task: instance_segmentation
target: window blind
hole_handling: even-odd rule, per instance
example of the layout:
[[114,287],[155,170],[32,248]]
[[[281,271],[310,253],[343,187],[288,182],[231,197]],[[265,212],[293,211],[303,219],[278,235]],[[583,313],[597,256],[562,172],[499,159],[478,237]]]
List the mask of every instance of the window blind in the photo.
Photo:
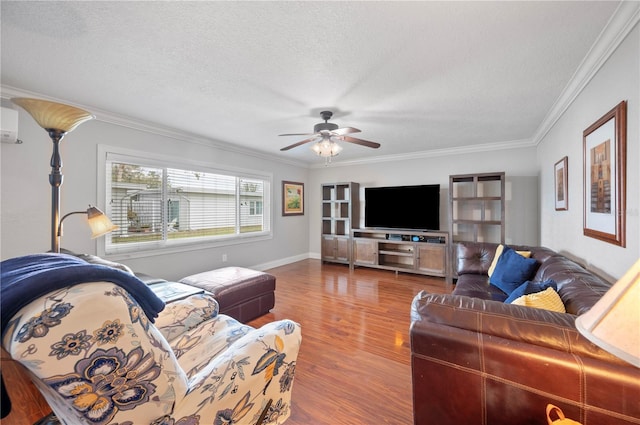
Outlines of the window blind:
[[106,238],[105,253],[113,253],[160,249],[165,247],[225,240],[269,233],[269,197],[270,179],[221,170],[205,170],[201,168],[177,167],[168,164],[164,166],[158,161],[148,161],[138,158],[121,155],[107,155],[106,168],[107,213],[120,228]]

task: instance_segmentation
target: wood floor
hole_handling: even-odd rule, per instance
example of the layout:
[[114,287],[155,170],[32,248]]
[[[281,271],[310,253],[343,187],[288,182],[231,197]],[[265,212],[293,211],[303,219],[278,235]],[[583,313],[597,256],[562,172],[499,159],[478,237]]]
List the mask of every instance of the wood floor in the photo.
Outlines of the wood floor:
[[[359,425],[382,424],[407,425],[413,423],[411,387],[409,331],[411,299],[422,289],[435,293],[448,293],[452,289],[446,286],[443,279],[356,267],[352,272],[347,265],[322,263],[318,260],[304,260],[299,262],[268,270],[277,277],[276,306],[270,313],[249,323],[257,327],[274,320],[286,318],[299,322],[302,328],[302,344],[297,363],[293,392],[292,414],[286,425]],[[25,379],[11,362],[3,361],[2,366],[5,382],[11,381],[8,390],[14,401],[12,413],[1,421],[3,425],[31,425],[48,411],[47,405],[29,385],[15,385],[16,381]]]
[[357,267],[353,272],[345,265],[321,263],[317,260],[305,260],[268,271],[277,277],[276,306],[271,313],[253,321],[250,325],[257,326],[278,319],[287,318],[297,321],[302,326],[302,343],[297,365],[293,391],[292,414],[286,425],[357,425],[388,424],[407,425],[413,423],[409,341],[410,303],[414,296],[423,289],[435,293],[448,293],[452,289],[445,286],[444,279],[390,272]]

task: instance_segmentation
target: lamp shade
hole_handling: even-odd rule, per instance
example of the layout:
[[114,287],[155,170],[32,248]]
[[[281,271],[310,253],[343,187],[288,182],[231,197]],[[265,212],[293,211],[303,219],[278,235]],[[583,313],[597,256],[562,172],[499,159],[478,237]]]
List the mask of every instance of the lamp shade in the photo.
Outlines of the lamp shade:
[[627,272],[589,311],[576,319],[576,326],[580,333],[600,347],[635,366],[640,368],[640,259]]
[[91,206],[87,209],[88,222],[92,232],[91,238],[94,239],[101,236],[118,229],[118,226],[114,225],[111,221],[102,211],[95,207]]
[[54,129],[66,133],[72,131],[79,125],[84,122],[95,118],[92,114],[84,110],[71,106],[44,100],[28,98],[12,98],[12,102],[20,106],[27,111],[40,126],[45,129]]

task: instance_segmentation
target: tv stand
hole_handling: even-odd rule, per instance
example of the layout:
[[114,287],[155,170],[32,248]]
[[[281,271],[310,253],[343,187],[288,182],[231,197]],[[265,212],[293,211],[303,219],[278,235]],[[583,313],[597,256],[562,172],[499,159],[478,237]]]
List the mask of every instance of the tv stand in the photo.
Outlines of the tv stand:
[[449,233],[438,231],[412,231],[393,229],[352,229],[351,269],[357,266],[368,267],[411,273],[443,277],[448,285],[452,282],[448,264],[449,240]]

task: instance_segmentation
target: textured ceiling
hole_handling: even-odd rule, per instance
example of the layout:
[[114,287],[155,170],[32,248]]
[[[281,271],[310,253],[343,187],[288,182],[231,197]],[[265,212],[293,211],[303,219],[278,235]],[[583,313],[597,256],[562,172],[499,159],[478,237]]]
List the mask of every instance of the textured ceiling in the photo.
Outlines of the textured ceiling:
[[303,138],[276,136],[281,133],[311,133],[322,109],[333,110],[335,124],[359,128],[363,131],[353,136],[382,143],[379,150],[348,144],[334,161],[349,160],[493,144],[515,144],[530,141],[618,6],[618,1],[468,2],[296,2],[292,1],[238,2],[75,2],[71,1],[19,2],[1,1],[1,86],[23,90],[91,109],[97,116],[114,114],[186,132],[217,142],[228,143],[312,165],[321,161],[305,145],[283,153],[278,150]]

